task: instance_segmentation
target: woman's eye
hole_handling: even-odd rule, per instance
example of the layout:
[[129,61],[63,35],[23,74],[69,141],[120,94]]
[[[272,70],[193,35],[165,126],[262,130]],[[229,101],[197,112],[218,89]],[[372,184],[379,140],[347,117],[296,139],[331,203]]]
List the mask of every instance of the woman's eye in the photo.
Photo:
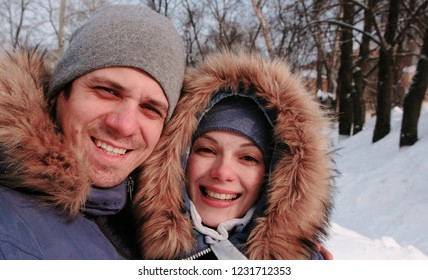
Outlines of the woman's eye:
[[258,163],[259,161],[255,158],[251,156],[244,156],[241,158],[245,161]]
[[214,154],[214,150],[213,150],[210,148],[204,147],[200,147],[202,148],[198,148],[197,151],[198,153],[205,154]]

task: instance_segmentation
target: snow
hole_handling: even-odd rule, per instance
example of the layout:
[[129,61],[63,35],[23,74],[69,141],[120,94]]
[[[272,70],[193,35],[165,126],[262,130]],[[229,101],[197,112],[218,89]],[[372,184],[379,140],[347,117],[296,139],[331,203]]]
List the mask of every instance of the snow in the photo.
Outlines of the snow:
[[318,98],[322,101],[324,102],[329,98],[333,98],[331,99],[335,100],[335,94],[327,92],[320,90],[318,90],[316,94],[317,98]]
[[331,236],[324,244],[333,254],[335,260],[428,260],[428,159],[428,103],[424,102],[418,125],[418,141],[412,146],[399,148],[399,141],[402,117],[402,110],[394,108],[391,115],[391,132],[384,138],[373,144],[372,139],[375,122],[375,118],[368,119],[363,130],[359,133],[351,137],[335,136],[338,151],[335,157],[336,167],[341,174],[336,180],[337,190],[335,197],[335,207],[332,214]]
[[[178,271],[177,269],[192,272],[195,268],[199,271],[218,269],[223,276],[239,275],[232,272],[253,272],[262,267],[262,272],[283,270],[285,272],[291,271],[292,279],[312,279],[316,278],[341,279],[347,278],[360,279],[428,279],[426,268],[428,256],[428,217],[428,160],[426,160],[428,144],[428,103],[425,103],[420,116],[418,133],[419,139],[413,146],[399,148],[399,137],[401,125],[402,112],[396,108],[392,111],[391,132],[383,139],[373,144],[372,139],[375,119],[367,120],[364,130],[352,137],[340,137],[334,134],[335,144],[339,150],[336,157],[337,167],[342,174],[335,180],[338,188],[335,200],[335,208],[332,214],[331,236],[324,245],[333,253],[335,261],[330,262],[322,261],[250,261],[246,262],[229,260],[213,262],[207,261],[131,261],[127,262],[109,261],[30,261],[25,263],[25,270],[21,261],[10,261],[0,262],[1,276],[6,275],[8,279],[33,279],[56,280],[60,277],[66,279],[75,279],[96,273],[97,277],[105,280],[116,279],[119,274],[127,280],[142,276],[142,269]],[[159,274],[150,275],[149,279],[200,279],[200,275],[183,274],[171,277]],[[247,279],[268,278],[253,274],[241,274]],[[218,274],[203,275],[203,279],[220,279]]]

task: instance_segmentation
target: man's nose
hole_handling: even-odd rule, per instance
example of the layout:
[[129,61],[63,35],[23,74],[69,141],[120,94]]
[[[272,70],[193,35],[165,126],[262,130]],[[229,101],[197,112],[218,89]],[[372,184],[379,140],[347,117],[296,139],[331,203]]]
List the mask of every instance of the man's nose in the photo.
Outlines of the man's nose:
[[137,114],[138,106],[130,103],[123,102],[113,109],[113,111],[108,114],[105,120],[106,125],[115,131],[120,135],[124,137],[129,136],[136,134],[139,128],[137,120]]

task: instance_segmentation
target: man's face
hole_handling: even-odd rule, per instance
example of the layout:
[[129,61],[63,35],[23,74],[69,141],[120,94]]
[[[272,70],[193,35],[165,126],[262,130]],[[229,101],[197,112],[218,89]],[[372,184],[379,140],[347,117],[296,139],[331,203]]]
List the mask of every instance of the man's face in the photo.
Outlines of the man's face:
[[136,69],[125,67],[111,67],[91,72],[75,80],[72,85],[69,98],[65,100],[62,93],[58,99],[56,110],[57,120],[66,137],[71,139],[76,148],[83,153],[87,166],[91,183],[100,187],[113,187],[120,183],[150,155],[161,134],[168,108],[168,102],[160,85],[149,75]]

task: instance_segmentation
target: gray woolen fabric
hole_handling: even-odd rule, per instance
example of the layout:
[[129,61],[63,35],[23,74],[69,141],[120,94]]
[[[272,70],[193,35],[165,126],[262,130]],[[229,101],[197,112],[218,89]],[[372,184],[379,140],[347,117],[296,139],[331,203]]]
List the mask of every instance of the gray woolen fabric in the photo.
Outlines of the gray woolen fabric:
[[169,103],[169,108],[166,120],[169,120],[179,98],[185,70],[185,54],[183,42],[172,22],[167,18],[144,6],[130,5],[117,5],[105,8],[96,13],[89,21],[75,31],[72,36],[68,47],[53,73],[50,83],[47,97],[49,101],[58,94],[66,84],[87,73],[98,69],[115,66],[125,66],[138,68],[151,75],[162,87]]

